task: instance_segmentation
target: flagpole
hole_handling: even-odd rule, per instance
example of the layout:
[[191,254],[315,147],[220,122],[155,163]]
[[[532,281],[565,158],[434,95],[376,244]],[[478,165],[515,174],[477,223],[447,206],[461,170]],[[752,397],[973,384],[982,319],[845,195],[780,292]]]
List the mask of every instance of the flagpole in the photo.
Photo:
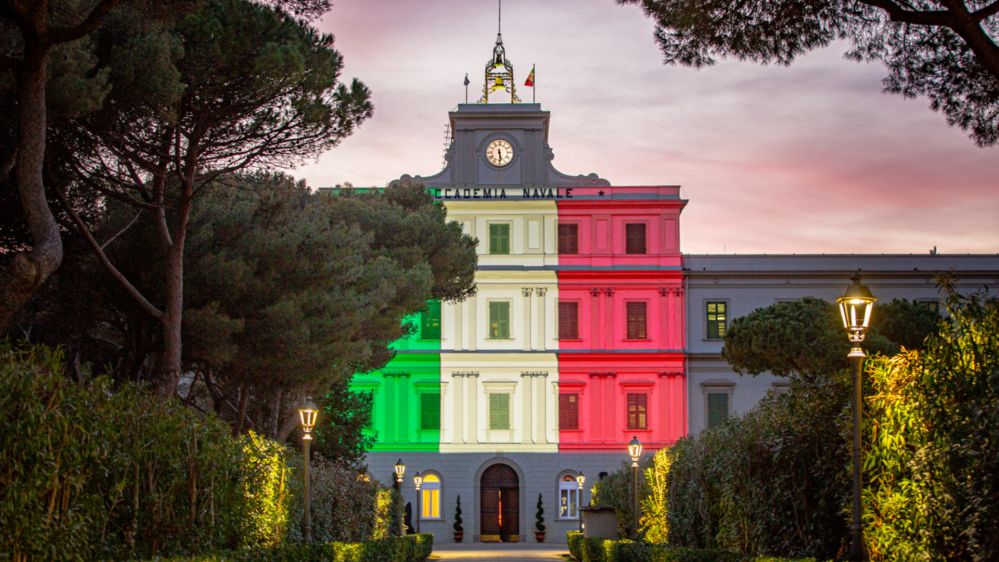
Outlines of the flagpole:
[[[535,77],[534,83],[532,86],[532,104],[536,103],[536,74]],[[533,75],[536,69],[536,65],[532,65],[532,73]]]

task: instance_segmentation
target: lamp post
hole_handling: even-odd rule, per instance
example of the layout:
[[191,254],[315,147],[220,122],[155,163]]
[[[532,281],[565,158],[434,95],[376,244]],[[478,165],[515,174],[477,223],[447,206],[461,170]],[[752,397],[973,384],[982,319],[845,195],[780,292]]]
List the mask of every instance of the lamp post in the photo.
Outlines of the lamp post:
[[394,467],[398,491],[398,502],[399,528],[399,536],[404,536],[404,521],[402,495],[402,484],[405,467],[400,458]]
[[862,369],[865,353],[860,347],[870,322],[874,303],[876,299],[868,288],[860,282],[862,277],[857,273],[851,277],[852,283],[841,298],[837,300],[844,325],[849,333],[849,339],[854,345],[848,356],[854,367],[853,428],[853,518],[851,526],[852,537],[849,555],[851,561],[861,561],[865,558],[863,542],[862,523],[860,443],[861,401],[861,385]]
[[419,472],[417,472],[414,478],[415,487],[416,491],[416,511],[415,515],[416,521],[416,529],[417,533],[420,533],[420,519],[423,513],[420,511],[421,489],[422,479]]
[[318,411],[311,398],[307,396],[305,401],[299,410],[300,420],[303,433],[304,472],[305,496],[305,515],[304,536],[305,542],[312,542],[311,529],[311,505],[310,482],[309,467],[310,469],[310,444],[312,439],[311,432],[316,422]]
[[578,487],[577,512],[577,515],[579,519],[579,531],[582,532],[582,515],[580,509],[583,504],[583,490],[585,479],[585,477],[582,471],[580,471],[576,478],[576,480]]
[[637,536],[639,525],[638,492],[638,461],[641,455],[642,449],[642,445],[635,435],[629,444],[628,448],[632,461],[634,485],[633,496],[634,530],[635,535]]

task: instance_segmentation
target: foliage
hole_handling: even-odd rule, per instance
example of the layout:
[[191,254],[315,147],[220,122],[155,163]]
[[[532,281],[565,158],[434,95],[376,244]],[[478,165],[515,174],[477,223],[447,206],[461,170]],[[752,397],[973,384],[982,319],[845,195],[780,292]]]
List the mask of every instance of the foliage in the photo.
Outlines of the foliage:
[[849,419],[844,410],[849,401],[849,377],[841,376],[807,382],[794,380],[788,394],[769,394],[754,409],[718,427],[680,440],[666,453],[671,458],[670,469],[656,494],[668,494],[667,519],[669,544],[698,548],[718,548],[760,555],[834,557],[849,533],[843,513],[850,489],[847,461],[850,457]]
[[377,494],[375,507],[376,511],[376,521],[375,528],[370,539],[378,539],[393,536],[390,531],[391,521],[397,511],[396,506],[393,501],[393,495],[391,489],[380,487]]
[[[620,469],[597,481],[592,489],[590,505],[608,505],[614,507],[618,519],[619,537],[633,537],[636,531],[634,524],[634,472],[630,462],[623,462]],[[646,478],[646,474],[653,463],[652,455],[644,455],[639,460],[638,478],[639,482],[639,499],[648,496],[650,492]]]
[[314,432],[313,450],[329,459],[334,459],[339,463],[355,466],[359,466],[374,440],[373,436],[363,434],[363,430],[371,421],[373,397],[371,393],[363,392],[351,392],[347,381],[340,381],[332,384],[326,392],[316,400],[320,413]]
[[537,532],[541,533],[545,532],[546,528],[544,524],[544,518],[543,516],[544,512],[542,500],[542,494],[539,493],[539,496],[537,504],[536,520],[535,527]]
[[413,534],[402,537],[393,537],[356,543],[326,542],[300,543],[267,549],[246,549],[186,557],[167,558],[159,559],[163,562],[421,562],[428,559],[433,549],[433,534]]
[[[797,378],[809,383],[849,367],[848,355],[851,345],[845,334],[837,305],[809,296],[798,301],[778,303],[733,320],[726,334],[722,355],[737,373],[755,375],[768,371],[777,376]],[[875,305],[872,322],[876,328],[869,330],[863,347],[871,355],[881,354],[892,355],[897,352],[899,343],[906,345],[921,341],[936,328],[932,310],[896,300],[886,305]],[[886,331],[879,334],[877,327]]]
[[649,494],[641,499],[643,514],[641,522],[646,542],[664,544],[668,542],[668,532],[669,528],[668,517],[669,490],[667,481],[673,459],[671,449],[662,449],[653,455],[652,464],[646,471],[645,475],[649,490]]
[[889,70],[883,82],[886,91],[907,97],[928,96],[933,110],[943,112],[949,123],[969,132],[979,147],[999,143],[999,4],[991,0],[971,0],[967,2],[856,0],[711,0],[617,0],[621,3],[639,3],[647,15],[656,20],[656,38],[665,57],[664,62],[699,68],[714,64],[717,57],[730,57],[762,63],[791,64],[796,57],[808,51],[827,46],[835,39],[847,39],[853,46],[845,56],[856,61],[882,61]]
[[461,513],[460,494],[456,498],[456,504],[454,520],[453,527],[454,532],[459,533],[463,532]]
[[995,445],[999,436],[999,301],[977,295],[959,296],[949,282],[944,282],[949,294],[947,305],[949,315],[940,333],[928,339],[925,351],[872,359],[868,364],[868,386],[864,432],[869,449],[865,456],[865,470],[869,483],[864,489],[865,525],[871,560],[993,560],[999,557],[999,506],[995,500],[999,491],[999,452]]
[[[312,502],[312,535],[314,540],[322,542],[358,542],[375,538],[378,534],[378,517],[377,506],[380,487],[356,468],[342,463],[329,461],[319,454],[313,454],[310,467]],[[298,476],[293,483],[295,494],[289,510],[292,520],[300,521],[304,520],[304,493],[301,472],[303,459],[302,455],[294,454],[290,462]],[[294,525],[289,529],[291,542],[300,542],[304,539],[301,526]]]
[[[629,540],[614,541],[595,537],[585,538],[582,533],[568,532],[569,553],[579,562],[793,562],[792,559],[750,555],[741,553],[715,549],[697,549],[636,542]],[[815,562],[815,559],[799,559],[798,562]]]

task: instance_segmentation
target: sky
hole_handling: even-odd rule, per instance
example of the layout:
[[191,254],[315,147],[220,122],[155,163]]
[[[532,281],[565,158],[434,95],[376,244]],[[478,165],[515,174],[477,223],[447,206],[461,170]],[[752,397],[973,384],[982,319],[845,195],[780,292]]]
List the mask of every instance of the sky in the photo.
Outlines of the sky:
[[[688,204],[681,216],[681,248],[684,253],[916,253],[999,253],[999,147],[980,149],[959,129],[948,126],[943,116],[930,110],[927,98],[909,99],[882,93],[883,66],[844,60],[845,42],[808,53],[787,68],[726,59],[704,70],[665,66],[654,38],[654,24],[635,5],[620,6],[613,0],[504,0],[502,30],[507,57],[514,65],[518,97],[529,103],[533,92],[522,84],[536,64],[536,101],[551,113],[549,141],[557,170],[571,175],[596,173],[616,185],[679,185]],[[343,79],[358,78],[371,89],[375,115],[335,149],[289,172],[316,188],[349,182],[356,186],[382,186],[404,174],[429,176],[442,168],[447,113],[465,100],[464,75],[469,75],[468,101],[478,100],[497,32],[496,0],[340,0],[316,26],[336,36],[336,47],[344,57]]]

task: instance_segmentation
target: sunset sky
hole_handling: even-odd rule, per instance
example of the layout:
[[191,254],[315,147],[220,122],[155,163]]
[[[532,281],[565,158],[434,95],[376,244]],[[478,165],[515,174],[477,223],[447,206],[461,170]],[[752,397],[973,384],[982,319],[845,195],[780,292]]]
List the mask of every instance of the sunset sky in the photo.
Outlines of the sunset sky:
[[[963,131],[948,126],[942,116],[929,110],[927,98],[911,100],[881,93],[884,67],[843,60],[847,45],[839,44],[806,55],[789,68],[729,60],[704,70],[665,66],[653,37],[654,25],[636,6],[619,6],[612,0],[504,0],[502,36],[522,101],[531,102],[532,89],[522,86],[532,66],[536,65],[537,102],[551,112],[550,142],[558,171],[574,175],[595,172],[615,185],[680,185],[688,204],[682,216],[682,251],[688,253],[925,253],[936,245],[941,253],[999,253],[999,147],[978,149]],[[441,170],[447,113],[465,100],[464,75],[469,75],[468,101],[478,100],[497,31],[496,0],[339,0],[318,26],[333,35],[345,61],[344,79],[357,77],[371,89],[375,115],[333,152],[290,172],[316,188],[349,181],[356,186],[382,186],[404,174],[429,175]]]

